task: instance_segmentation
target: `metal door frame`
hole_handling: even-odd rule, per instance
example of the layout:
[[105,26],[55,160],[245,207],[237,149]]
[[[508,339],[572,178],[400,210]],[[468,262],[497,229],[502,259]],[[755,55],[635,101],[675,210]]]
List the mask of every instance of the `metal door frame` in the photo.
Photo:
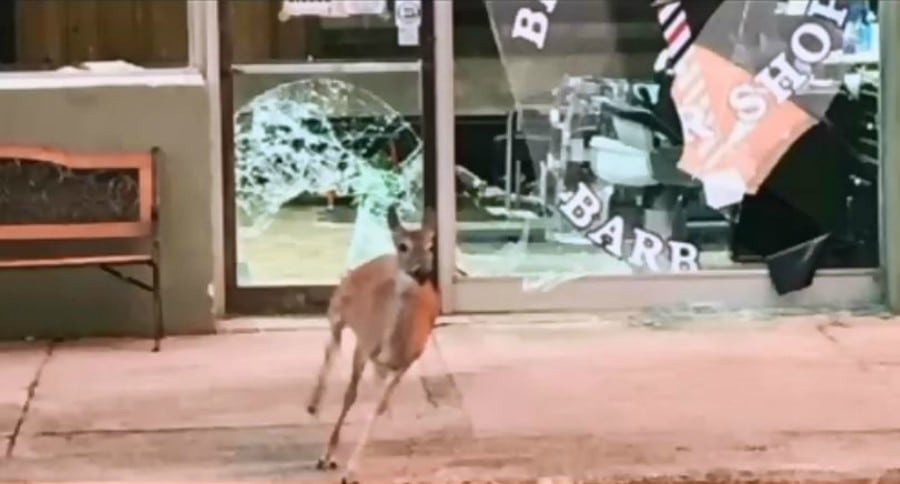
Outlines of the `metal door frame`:
[[[379,69],[373,63],[361,62],[356,65],[332,63],[311,63],[286,66],[260,64],[232,65],[234,40],[230,19],[230,9],[225,7],[227,0],[217,0],[218,54],[218,72],[220,117],[222,197],[222,285],[224,289],[224,314],[229,315],[245,315],[323,313],[335,285],[299,285],[243,287],[237,285],[237,243],[235,218],[234,136],[232,123],[234,82],[233,70],[236,66],[246,72],[267,73],[308,73],[337,68],[346,72],[367,68]],[[408,69],[413,65],[419,65],[422,110],[424,195],[426,207],[434,207],[436,198],[434,128],[434,33],[433,10],[435,1],[423,0],[422,5],[422,23],[420,29],[420,57],[418,62],[378,63],[387,66],[389,70]]]

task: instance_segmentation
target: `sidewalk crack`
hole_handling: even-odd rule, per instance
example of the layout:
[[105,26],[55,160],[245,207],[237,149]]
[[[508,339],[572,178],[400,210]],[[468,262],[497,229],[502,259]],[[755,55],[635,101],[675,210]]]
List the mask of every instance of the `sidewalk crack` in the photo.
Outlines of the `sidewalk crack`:
[[39,364],[32,379],[27,388],[26,398],[23,404],[18,418],[14,427],[12,435],[8,439],[5,455],[6,458],[11,458],[13,454],[17,441],[29,411],[43,372],[53,353],[54,347],[54,341],[51,341],[47,346],[44,357]]
[[815,325],[817,332],[834,345],[837,350],[847,358],[853,361],[862,371],[869,372],[871,368],[864,360],[855,355],[842,344],[838,338],[829,332],[829,328],[849,328],[850,326],[838,317],[832,317],[830,321]]

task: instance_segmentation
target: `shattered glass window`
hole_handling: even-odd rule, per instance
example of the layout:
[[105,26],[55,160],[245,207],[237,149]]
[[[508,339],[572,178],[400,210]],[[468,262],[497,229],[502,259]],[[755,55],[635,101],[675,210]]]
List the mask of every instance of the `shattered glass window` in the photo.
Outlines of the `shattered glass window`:
[[418,48],[399,45],[390,2],[318,2],[312,7],[346,8],[340,12],[286,12],[282,1],[229,2],[233,35],[233,88],[234,172],[238,286],[285,286],[334,285],[345,272],[375,257],[395,251],[385,220],[388,207],[397,205],[404,223],[416,223],[422,218],[422,129]]
[[526,289],[554,287],[557,282],[581,277],[767,268],[776,291],[783,294],[809,286],[819,268],[861,268],[878,266],[878,175],[879,27],[877,1],[682,0],[570,2],[564,1],[486,0],[457,6],[456,37],[491,34],[493,47],[456,51],[457,88],[458,256],[460,272],[469,277],[524,277]]

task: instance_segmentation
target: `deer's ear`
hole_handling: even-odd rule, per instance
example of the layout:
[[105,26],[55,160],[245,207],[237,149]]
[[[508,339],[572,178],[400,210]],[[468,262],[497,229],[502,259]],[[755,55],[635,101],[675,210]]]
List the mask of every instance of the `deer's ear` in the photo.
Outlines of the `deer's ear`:
[[436,215],[434,209],[430,207],[426,207],[423,214],[422,229],[427,231],[434,232],[436,227]]
[[402,228],[399,217],[397,213],[396,206],[394,205],[389,208],[387,212],[387,221],[389,229],[394,232]]

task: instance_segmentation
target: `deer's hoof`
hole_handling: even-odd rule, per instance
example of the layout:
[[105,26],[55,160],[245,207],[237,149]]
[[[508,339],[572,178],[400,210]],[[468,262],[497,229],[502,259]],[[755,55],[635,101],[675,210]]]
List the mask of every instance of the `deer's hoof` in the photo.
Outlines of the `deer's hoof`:
[[310,416],[316,417],[318,412],[318,406],[313,404],[309,404],[306,409]]
[[337,464],[335,461],[322,457],[317,460],[316,467],[317,470],[333,470],[337,469]]
[[359,484],[359,481],[351,474],[345,474],[341,479],[341,484]]

